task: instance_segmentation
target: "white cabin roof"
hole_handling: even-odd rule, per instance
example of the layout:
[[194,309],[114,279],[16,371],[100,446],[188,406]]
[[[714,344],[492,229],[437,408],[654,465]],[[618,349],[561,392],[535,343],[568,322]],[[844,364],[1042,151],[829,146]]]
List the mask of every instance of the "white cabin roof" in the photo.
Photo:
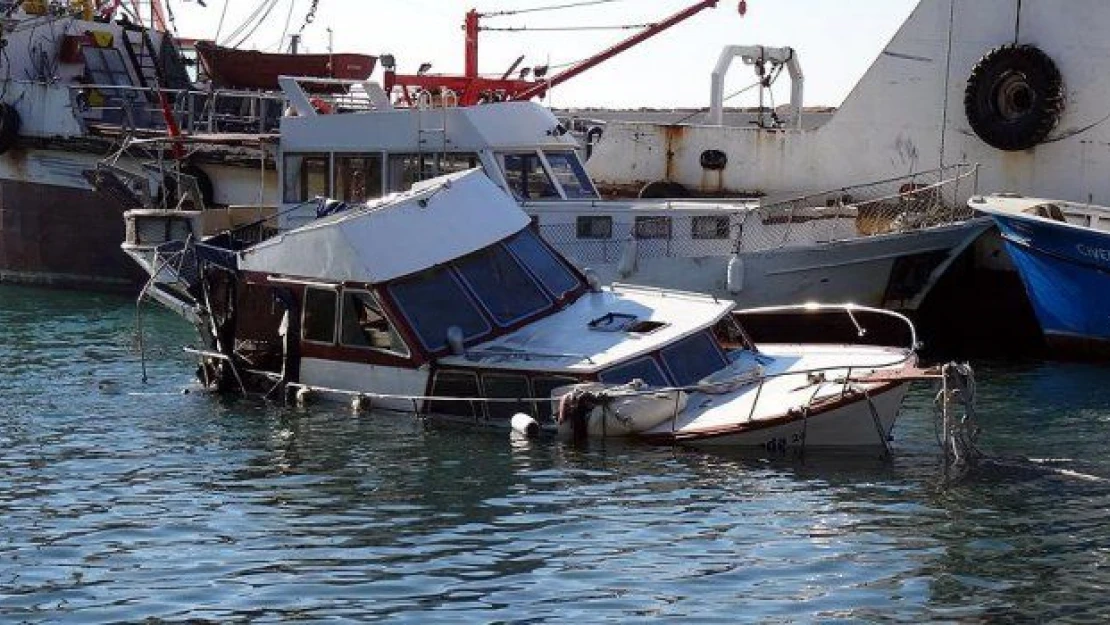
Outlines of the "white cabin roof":
[[450,261],[491,245],[520,231],[529,224],[529,219],[512,199],[479,170],[471,170],[416,184],[411,191],[388,196],[368,205],[315,221],[267,240],[240,253],[240,266],[243,270],[318,280],[329,283],[355,282],[380,283],[415,273]]
[[287,153],[332,152],[369,152],[386,151],[394,153],[439,152],[477,152],[483,149],[503,151],[561,148],[575,149],[578,142],[569,134],[556,133],[559,121],[548,109],[534,102],[500,102],[473,106],[423,109],[419,108],[399,108],[337,114],[282,118],[282,150]]

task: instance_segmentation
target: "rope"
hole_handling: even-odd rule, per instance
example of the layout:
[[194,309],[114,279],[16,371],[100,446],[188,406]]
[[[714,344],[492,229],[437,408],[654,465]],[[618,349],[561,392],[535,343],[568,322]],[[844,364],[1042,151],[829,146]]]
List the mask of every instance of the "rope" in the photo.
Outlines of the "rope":
[[605,4],[622,1],[620,0],[588,0],[558,5],[543,6],[524,9],[502,11],[492,13],[482,14],[483,17],[497,17],[558,10],[588,6]]

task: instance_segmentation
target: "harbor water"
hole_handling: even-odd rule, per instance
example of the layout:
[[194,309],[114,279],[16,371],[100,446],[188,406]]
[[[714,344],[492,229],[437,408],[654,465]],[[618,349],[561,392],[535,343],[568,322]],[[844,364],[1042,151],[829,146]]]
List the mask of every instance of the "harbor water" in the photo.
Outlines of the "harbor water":
[[779,459],[627,444],[568,446],[550,442],[513,442],[507,435],[428,428],[403,415],[354,414],[345,406],[294,407],[209,396],[193,386],[194,362],[179,349],[194,338],[186,323],[152,306],[144,309],[146,384],[137,348],[135,302],[124,298],[0,286],[0,622],[207,621],[577,622],[906,621],[1103,622],[1110,617],[1110,387],[1105,366],[1028,362],[976,362],[981,445],[992,459],[962,476],[946,475],[935,437],[931,387],[918,386],[898,423],[892,460],[873,453]]

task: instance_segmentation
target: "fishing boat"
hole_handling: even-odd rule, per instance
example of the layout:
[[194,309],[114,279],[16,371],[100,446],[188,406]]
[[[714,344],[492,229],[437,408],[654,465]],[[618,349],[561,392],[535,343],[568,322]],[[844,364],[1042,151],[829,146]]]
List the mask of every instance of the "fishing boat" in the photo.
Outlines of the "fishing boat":
[[256,224],[211,237],[198,236],[199,211],[130,210],[126,215],[129,237],[122,247],[152,277],[145,292],[194,323],[202,339],[200,376],[207,386],[237,392],[345,400],[380,410],[399,411],[468,426],[530,429],[575,436],[629,436],[664,444],[754,446],[777,451],[811,447],[886,446],[909,383],[926,375],[917,368],[913,324],[894,313],[852,307],[797,307],[789,311],[842,314],[854,324],[865,315],[884,315],[905,325],[905,346],[753,344],[740,324],[732,301],[683,291],[616,285],[603,289],[595,275],[579,271],[536,234],[530,219],[487,175],[471,169],[420,183],[409,190],[357,205],[317,202],[321,217],[292,229]]
[[1104,358],[1110,354],[1110,253],[1110,208],[1087,204],[1032,198],[1011,194],[971,198],[969,206],[991,217],[997,224],[1026,290],[1043,333],[1051,349],[1058,355]]
[[359,81],[370,78],[378,58],[370,55],[348,53],[322,54],[303,54],[273,53],[225,47],[208,41],[197,41],[195,45],[195,50],[214,86],[224,88],[260,90],[273,91],[279,89],[278,78],[284,75],[324,78],[333,78]]

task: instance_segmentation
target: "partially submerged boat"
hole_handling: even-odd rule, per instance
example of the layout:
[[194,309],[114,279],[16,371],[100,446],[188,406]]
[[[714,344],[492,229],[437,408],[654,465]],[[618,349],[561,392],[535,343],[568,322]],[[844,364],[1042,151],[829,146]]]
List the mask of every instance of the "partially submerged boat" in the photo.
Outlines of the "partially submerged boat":
[[[529,217],[487,176],[473,169],[417,184],[413,189],[356,206],[319,201],[321,217],[291,229],[261,227],[261,223],[205,238],[198,236],[199,211],[130,210],[126,215],[129,236],[123,247],[151,277],[146,293],[194,322],[203,340],[201,379],[213,388],[270,395],[321,396],[478,427],[505,427],[522,420],[541,429],[581,436],[635,436],[654,443],[753,446],[775,449],[886,445],[909,383],[919,377],[912,324],[897,314],[849,306],[835,308],[861,330],[857,317],[879,314],[905,324],[905,346],[754,344],[738,322],[732,301],[682,291],[616,285],[603,290],[594,275],[580,272],[537,235]],[[788,309],[827,314],[832,308],[816,306]]]
[[971,198],[969,206],[994,219],[1025,287],[1044,336],[1055,354],[1084,357],[1110,357],[1110,251],[1110,208],[1086,204],[1026,197],[1014,193]]

